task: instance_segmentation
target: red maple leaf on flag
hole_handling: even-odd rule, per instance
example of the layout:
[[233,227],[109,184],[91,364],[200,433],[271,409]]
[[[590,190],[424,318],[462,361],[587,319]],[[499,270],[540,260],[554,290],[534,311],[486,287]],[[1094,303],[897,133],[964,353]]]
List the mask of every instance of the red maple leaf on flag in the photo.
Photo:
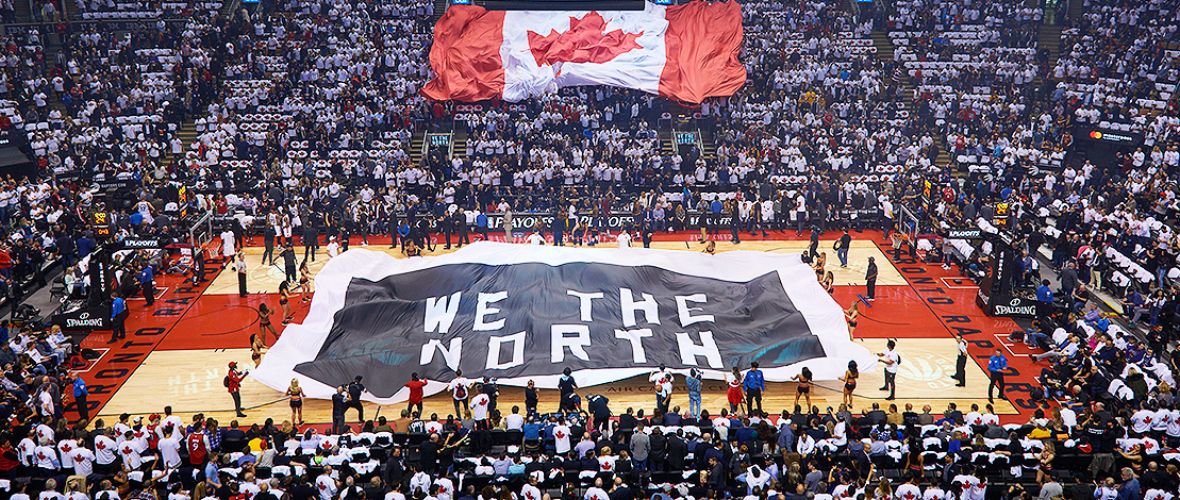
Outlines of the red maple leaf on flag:
[[538,66],[567,62],[572,63],[604,63],[612,60],[622,54],[642,47],[636,41],[643,33],[626,33],[621,28],[606,33],[606,21],[598,12],[591,12],[580,19],[570,16],[570,28],[563,33],[552,29],[548,35],[542,35],[530,30],[528,36],[530,50]]

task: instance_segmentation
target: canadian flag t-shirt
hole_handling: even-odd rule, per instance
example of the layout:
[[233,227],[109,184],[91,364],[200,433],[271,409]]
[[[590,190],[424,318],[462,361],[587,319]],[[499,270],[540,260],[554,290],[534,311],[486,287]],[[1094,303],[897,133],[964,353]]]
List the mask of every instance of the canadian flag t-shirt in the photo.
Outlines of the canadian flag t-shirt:
[[570,429],[567,425],[561,424],[554,428],[553,434],[555,441],[555,449],[558,454],[564,454],[570,451],[571,447],[570,440]]
[[481,393],[471,399],[470,403],[473,419],[477,421],[487,420],[488,416],[488,412],[490,400],[488,395]]

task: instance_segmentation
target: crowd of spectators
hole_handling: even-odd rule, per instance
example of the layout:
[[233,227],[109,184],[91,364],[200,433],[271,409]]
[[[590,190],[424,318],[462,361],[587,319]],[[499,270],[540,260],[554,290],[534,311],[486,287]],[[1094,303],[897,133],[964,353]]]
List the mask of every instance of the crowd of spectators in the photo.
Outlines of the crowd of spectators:
[[[686,109],[644,93],[601,87],[568,88],[527,102],[469,108],[427,101],[417,91],[432,75],[428,63],[435,1],[276,0],[248,10],[224,12],[222,2],[78,0],[66,9],[86,21],[5,29],[0,67],[0,132],[22,133],[38,175],[0,178],[0,290],[14,310],[27,289],[42,284],[47,263],[60,262],[72,287],[88,279],[74,267],[96,247],[87,222],[94,211],[113,211],[118,235],[181,236],[182,213],[212,212],[240,232],[319,242],[330,236],[384,234],[430,247],[429,232],[474,225],[482,212],[552,213],[554,225],[535,228],[557,241],[584,219],[627,211],[641,230],[689,229],[688,213],[731,216],[734,240],[740,230],[891,226],[900,219],[898,204],[918,198],[922,179],[935,183],[930,215],[949,227],[986,226],[998,203],[1009,203],[1021,270],[1017,287],[1055,307],[1022,333],[1040,368],[1033,418],[1003,426],[991,408],[793,408],[773,416],[737,409],[648,415],[627,409],[609,424],[606,398],[586,393],[587,412],[545,415],[494,411],[479,415],[423,416],[365,422],[340,435],[287,423],[223,424],[200,416],[187,423],[173,415],[125,416],[111,425],[64,408],[86,408],[86,383],[68,370],[86,363],[68,335],[14,322],[0,325],[0,422],[0,490],[11,498],[356,498],[689,498],[1137,498],[1166,499],[1180,494],[1180,408],[1175,398],[1177,277],[1176,199],[1180,7],[1172,0],[1084,2],[1079,17],[1049,16],[1064,24],[1056,59],[1043,45],[1044,10],[1021,0],[898,1],[879,11],[855,14],[846,2],[744,0],[746,85],[738,94]],[[1142,147],[1103,155],[1087,153],[1079,127],[1142,136]],[[989,251],[947,244],[927,254],[980,271]],[[412,141],[423,130],[457,133],[456,150]],[[60,22],[60,3],[36,2],[35,18]],[[699,131],[699,139],[682,144],[666,136],[676,126]],[[873,30],[887,38],[894,57],[880,55]],[[194,192],[183,208],[176,194],[181,185]],[[0,2],[5,21],[14,16],[13,0]],[[189,122],[196,139],[181,138]]]

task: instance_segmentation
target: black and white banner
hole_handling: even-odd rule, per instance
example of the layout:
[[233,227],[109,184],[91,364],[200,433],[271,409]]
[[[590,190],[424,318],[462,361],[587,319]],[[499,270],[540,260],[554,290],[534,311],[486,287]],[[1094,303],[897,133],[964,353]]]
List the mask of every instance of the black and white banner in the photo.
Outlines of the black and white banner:
[[700,367],[708,378],[721,379],[734,366],[745,369],[757,360],[770,381],[785,381],[807,365],[818,379],[832,380],[842,375],[849,360],[856,360],[864,371],[876,362],[868,350],[849,341],[842,310],[817,283],[813,272],[797,255],[739,251],[713,255],[681,251],[607,248],[581,249],[480,242],[448,255],[401,260],[386,254],[356,248],[331,260],[318,275],[310,313],[303,324],[289,326],[255,373],[264,384],[283,391],[293,377],[299,378],[309,397],[328,398],[335,387],[362,375],[370,392],[365,397],[380,404],[402,401],[409,395],[402,385],[414,371],[431,381],[427,394],[443,391],[457,368],[470,378],[493,376],[502,384],[524,386],[531,379],[540,387],[554,388],[563,369],[571,367],[580,386],[587,387],[649,373],[661,363],[676,371]]

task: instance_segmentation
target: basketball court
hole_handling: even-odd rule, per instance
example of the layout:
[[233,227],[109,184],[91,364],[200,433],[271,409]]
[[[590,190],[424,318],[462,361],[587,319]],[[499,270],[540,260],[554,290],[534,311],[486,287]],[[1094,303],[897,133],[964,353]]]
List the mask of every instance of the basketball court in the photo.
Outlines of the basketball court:
[[[987,404],[986,360],[997,346],[1004,349],[1018,374],[1008,377],[1011,401],[996,399],[995,410],[1007,421],[1024,420],[1032,407],[1027,398],[1031,378],[1037,371],[1024,347],[1006,342],[1007,334],[1017,326],[1009,319],[987,317],[974,303],[975,285],[937,266],[892,259],[892,251],[879,232],[855,234],[847,268],[840,268],[830,239],[821,240],[819,249],[827,254],[827,269],[833,272],[836,286],[833,297],[843,309],[865,294],[865,270],[869,256],[878,264],[877,297],[869,306],[862,302],[855,338],[873,352],[882,352],[887,338],[897,339],[903,362],[899,371],[897,401],[885,401],[881,368],[862,374],[854,402],[854,411],[869,409],[871,404],[929,406],[937,414],[953,401],[961,407]],[[106,344],[110,332],[95,332],[83,344],[105,354],[83,374],[92,387],[92,413],[109,420],[122,413],[143,414],[159,412],[166,403],[184,418],[199,412],[226,422],[233,419],[232,403],[222,384],[228,362],[235,361],[242,368],[252,367],[248,338],[258,330],[256,309],[262,302],[279,311],[277,290],[284,277],[280,262],[273,266],[261,262],[262,247],[247,247],[249,296],[239,298],[236,272],[231,269],[209,271],[209,279],[200,287],[187,286],[179,276],[163,276],[157,286],[166,291],[151,309],[133,301],[128,322],[129,338],[117,344]],[[289,406],[281,393],[247,377],[241,392],[249,423],[271,418],[278,422],[291,419]],[[625,381],[582,389],[583,394],[599,393],[608,396],[616,413],[630,407],[650,411],[655,407],[653,392],[645,377],[636,377]],[[717,241],[717,252],[735,250],[796,253],[806,250],[810,242],[778,233],[777,238],[750,240],[739,244]],[[951,331],[966,335],[971,344],[966,387],[956,387],[953,379],[957,349]],[[796,392],[793,383],[770,383],[763,404],[767,411],[793,407]],[[840,381],[818,382],[811,401],[822,410],[841,405]],[[705,245],[689,239],[692,235],[664,235],[652,248],[700,253]],[[703,407],[715,413],[726,406],[724,382],[705,381]],[[308,400],[304,405],[304,421],[311,423],[330,422],[330,401]],[[427,398],[424,412],[445,415],[452,411],[448,393]],[[379,415],[397,419],[405,406],[366,404],[366,419]],[[523,392],[520,388],[501,386],[500,408],[523,405]],[[295,322],[301,321],[309,307],[294,290],[291,302]],[[557,391],[541,390],[541,410],[556,409]],[[405,256],[372,238],[368,250],[380,250],[400,259]],[[322,246],[316,260],[308,265],[314,276],[329,258]],[[687,409],[687,398],[678,382],[672,404]],[[439,245],[430,255],[447,252]]]

